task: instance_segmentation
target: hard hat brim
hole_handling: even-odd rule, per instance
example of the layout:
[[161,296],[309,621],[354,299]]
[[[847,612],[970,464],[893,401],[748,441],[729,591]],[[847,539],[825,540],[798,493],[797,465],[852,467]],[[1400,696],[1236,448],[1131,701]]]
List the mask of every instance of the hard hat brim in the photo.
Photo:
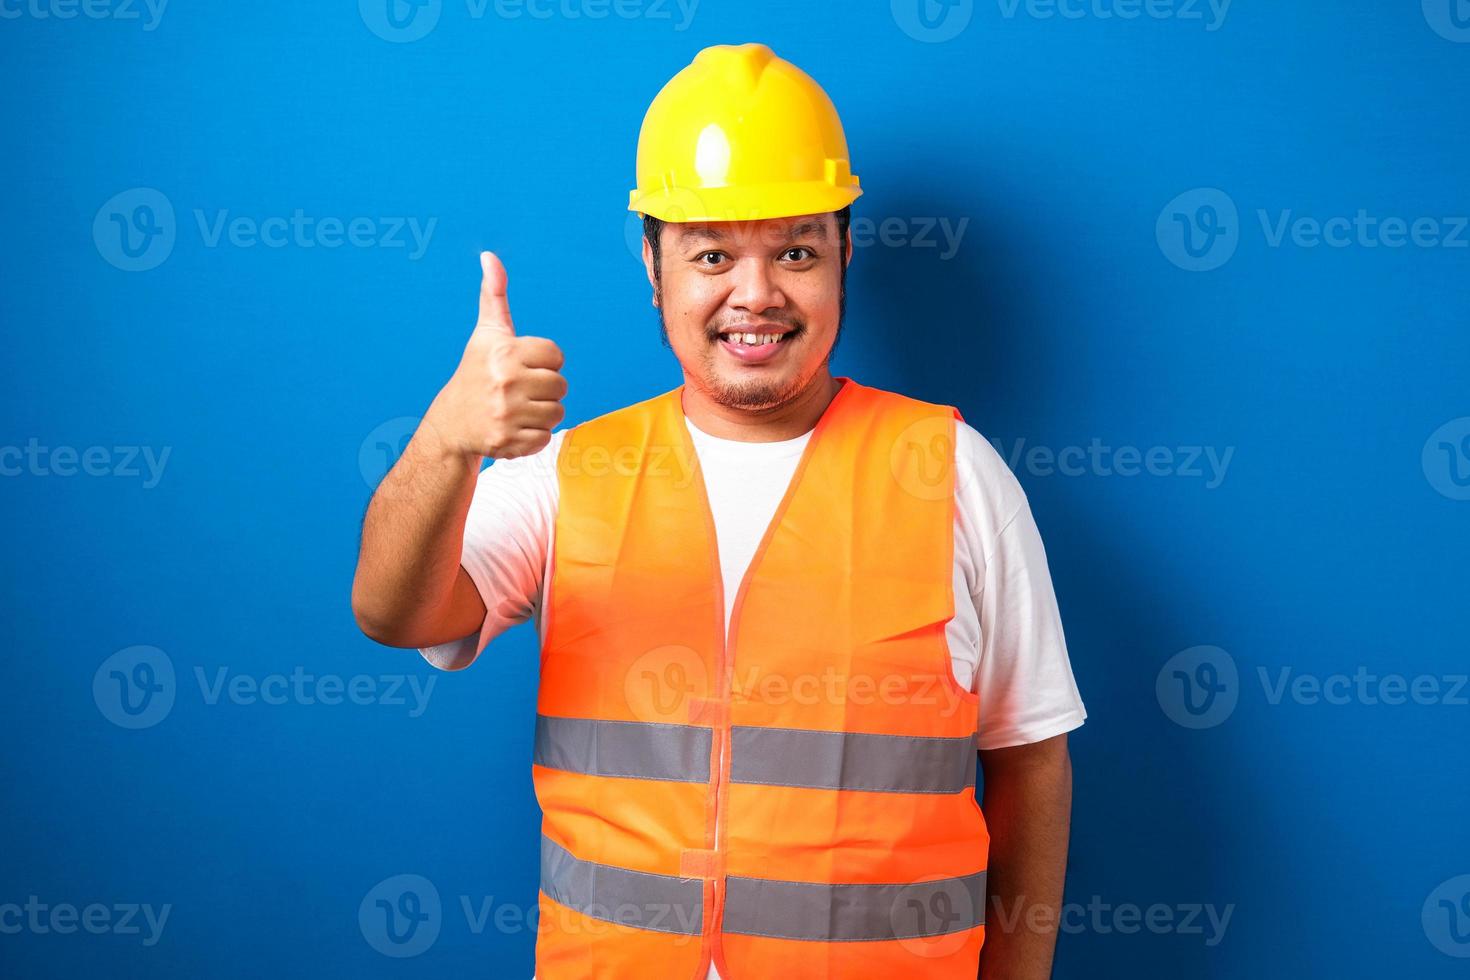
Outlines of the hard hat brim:
[[628,210],[650,215],[668,222],[750,221],[839,211],[861,196],[862,192],[854,176],[852,186],[835,186],[825,181],[793,182],[693,189],[677,188],[643,193],[636,189],[630,192]]

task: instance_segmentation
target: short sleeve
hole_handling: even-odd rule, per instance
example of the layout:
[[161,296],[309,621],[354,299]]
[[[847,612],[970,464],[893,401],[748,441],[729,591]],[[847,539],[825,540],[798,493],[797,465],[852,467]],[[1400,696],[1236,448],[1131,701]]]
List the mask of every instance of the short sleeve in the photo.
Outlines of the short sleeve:
[[479,632],[460,639],[419,650],[431,665],[444,670],[457,670],[469,666],[490,641],[513,626],[525,622],[538,612],[546,573],[557,504],[556,460],[567,429],[554,432],[547,446],[529,456],[495,461],[480,472],[466,519],[461,565],[474,583],[487,611]]
[[987,563],[984,589],[978,600],[982,637],[976,688],[980,701],[980,750],[1034,743],[1077,728],[1087,716],[1071,667],[1062,625],[1041,537],[1029,506],[1023,506],[998,534]]
[[979,648],[972,691],[979,697],[979,749],[984,750],[1034,743],[1081,726],[1087,714],[1074,678],[1042,537],[1022,488],[997,451],[974,429],[962,423],[959,432],[958,547],[966,548],[973,575],[971,598],[979,621]]

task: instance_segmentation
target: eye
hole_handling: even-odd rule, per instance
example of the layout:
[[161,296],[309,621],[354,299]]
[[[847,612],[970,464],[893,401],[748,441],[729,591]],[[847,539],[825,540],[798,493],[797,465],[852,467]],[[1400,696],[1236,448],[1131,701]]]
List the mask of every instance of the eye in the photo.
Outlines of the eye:
[[722,259],[728,258],[724,253],[712,250],[703,252],[695,257],[696,264],[704,264],[712,267],[718,265]]
[[798,246],[787,249],[783,256],[795,262],[802,262],[815,257],[815,253],[809,248],[805,246]]

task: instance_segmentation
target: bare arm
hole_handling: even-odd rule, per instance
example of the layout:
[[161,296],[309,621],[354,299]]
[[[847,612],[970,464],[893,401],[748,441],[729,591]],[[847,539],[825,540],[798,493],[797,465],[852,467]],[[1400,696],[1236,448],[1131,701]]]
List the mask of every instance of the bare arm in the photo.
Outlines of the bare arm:
[[980,752],[984,776],[983,810],[992,836],[987,879],[986,938],[981,961],[980,980],[1046,980],[1050,977],[1060,917],[1069,837],[1072,782],[1066,733],[1031,744]]
[[478,470],[478,460],[443,452],[429,427],[423,424],[376,492],[365,516],[352,598],[355,617],[364,633],[383,644],[405,647],[430,646],[473,634],[485,615],[484,603],[460,563],[465,524]]
[[460,565],[467,514],[483,459],[522,457],[545,447],[565,413],[560,403],[567,390],[559,347],[546,338],[515,336],[506,299],[506,278],[503,266],[492,253],[483,253],[479,320],[454,375],[436,397],[407,448],[376,490],[365,515],[359,558],[351,595],[354,615],[363,632],[387,646],[427,647],[475,633],[487,612],[468,573]]

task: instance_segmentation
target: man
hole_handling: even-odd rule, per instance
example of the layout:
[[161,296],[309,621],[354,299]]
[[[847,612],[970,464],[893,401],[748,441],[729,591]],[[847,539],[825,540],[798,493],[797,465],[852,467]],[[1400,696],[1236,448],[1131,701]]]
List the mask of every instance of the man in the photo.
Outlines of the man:
[[[643,123],[631,209],[645,215],[644,261],[665,335],[686,379],[676,389],[562,431],[562,353],[550,340],[515,335],[500,260],[483,253],[479,320],[459,366],[369,506],[352,599],[362,630],[387,645],[419,648],[436,667],[461,670],[507,627],[534,617],[542,645],[533,777],[544,816],[536,966],[540,980],[580,977],[917,977],[1027,980],[1049,976],[1067,849],[1071,786],[1066,734],[1086,717],[1069,665],[1042,544],[1021,488],[993,448],[953,410],[831,375],[828,362],[843,317],[851,203],[860,193],[836,109],[814,80],[761,44],[707,47],[657,95]],[[976,748],[985,776],[983,816],[974,796]]]

